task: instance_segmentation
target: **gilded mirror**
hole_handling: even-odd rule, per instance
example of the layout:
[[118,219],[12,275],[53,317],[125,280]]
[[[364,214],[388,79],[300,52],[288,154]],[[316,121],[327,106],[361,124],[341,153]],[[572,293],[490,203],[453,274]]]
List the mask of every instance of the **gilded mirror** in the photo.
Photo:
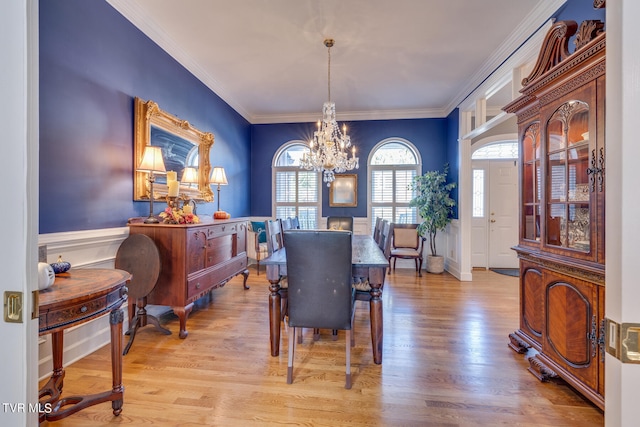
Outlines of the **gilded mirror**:
[[[141,162],[145,146],[149,145],[161,147],[166,170],[177,172],[178,181],[182,179],[184,168],[193,167],[197,168],[198,182],[193,184],[185,184],[181,182],[179,188],[180,195],[185,198],[203,201],[213,201],[213,194],[209,182],[211,167],[209,156],[210,150],[214,142],[214,137],[212,133],[205,133],[193,127],[188,121],[180,119],[160,109],[157,103],[150,100],[146,102],[136,97],[134,109],[135,119],[134,181],[134,201],[149,200],[149,185],[146,173],[135,170]],[[166,197],[168,190],[166,179],[166,175],[158,174],[154,184],[154,199],[162,199]]]

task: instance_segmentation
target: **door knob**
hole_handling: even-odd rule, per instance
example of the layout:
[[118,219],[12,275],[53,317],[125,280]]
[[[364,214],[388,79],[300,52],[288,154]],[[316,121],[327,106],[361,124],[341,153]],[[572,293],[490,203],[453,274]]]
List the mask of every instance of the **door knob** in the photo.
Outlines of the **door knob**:
[[493,219],[490,220],[491,223],[495,223],[497,221]]

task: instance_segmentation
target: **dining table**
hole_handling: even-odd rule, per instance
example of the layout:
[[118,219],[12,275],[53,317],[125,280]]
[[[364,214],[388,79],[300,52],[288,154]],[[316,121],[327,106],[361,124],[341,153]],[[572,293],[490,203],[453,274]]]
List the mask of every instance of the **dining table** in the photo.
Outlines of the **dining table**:
[[[383,332],[383,307],[381,298],[385,276],[389,263],[383,252],[373,238],[368,235],[352,235],[352,277],[366,278],[370,286],[370,294],[369,303],[372,347],[374,363],[382,364]],[[281,307],[280,280],[287,275],[286,241],[285,246],[260,262],[266,267],[266,277],[270,284],[269,291],[269,310],[270,332],[271,356],[278,356],[281,332]]]

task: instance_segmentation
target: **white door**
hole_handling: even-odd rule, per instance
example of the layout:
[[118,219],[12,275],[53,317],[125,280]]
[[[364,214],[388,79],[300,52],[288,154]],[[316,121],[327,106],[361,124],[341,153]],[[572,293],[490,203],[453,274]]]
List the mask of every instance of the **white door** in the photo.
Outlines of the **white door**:
[[518,243],[518,203],[519,199],[518,188],[518,169],[516,160],[491,160],[490,165],[489,210],[489,267],[500,268],[518,268],[518,260],[515,252],[510,248]]
[[518,242],[518,180],[517,163],[513,160],[474,160],[472,164],[473,194],[471,231],[471,261],[473,267],[492,268],[518,268],[518,262],[515,252],[510,248]]
[[0,409],[0,423],[4,426],[35,426],[38,421],[37,405],[38,399],[38,319],[32,319],[33,304],[32,291],[37,289],[38,189],[38,47],[38,0],[23,1],[3,3],[0,19],[0,38],[13,41],[0,45],[0,55],[3,59],[3,65],[0,69],[0,91],[3,95],[2,126],[6,140],[15,142],[3,145],[3,156],[14,161],[5,162],[0,172],[1,182],[12,183],[4,189],[5,200],[10,200],[16,212],[2,229],[3,243],[0,247],[0,258],[4,263],[3,279],[0,283],[0,294],[5,298],[6,291],[22,293],[22,323],[4,321],[7,307],[3,305],[3,315],[0,319],[0,335],[5,348],[0,355],[0,375],[2,382],[0,389],[0,400],[4,406]]

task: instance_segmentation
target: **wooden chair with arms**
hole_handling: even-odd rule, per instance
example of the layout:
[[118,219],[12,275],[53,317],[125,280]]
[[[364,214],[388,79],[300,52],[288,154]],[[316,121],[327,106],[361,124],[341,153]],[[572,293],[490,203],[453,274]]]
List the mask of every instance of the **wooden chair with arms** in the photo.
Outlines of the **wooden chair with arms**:
[[391,223],[389,229],[389,234],[390,244],[389,261],[393,260],[393,269],[395,270],[396,261],[398,258],[405,259],[414,259],[419,277],[423,277],[421,273],[423,260],[422,250],[423,248],[423,243],[426,239],[420,236],[417,229],[420,224],[405,224]]

